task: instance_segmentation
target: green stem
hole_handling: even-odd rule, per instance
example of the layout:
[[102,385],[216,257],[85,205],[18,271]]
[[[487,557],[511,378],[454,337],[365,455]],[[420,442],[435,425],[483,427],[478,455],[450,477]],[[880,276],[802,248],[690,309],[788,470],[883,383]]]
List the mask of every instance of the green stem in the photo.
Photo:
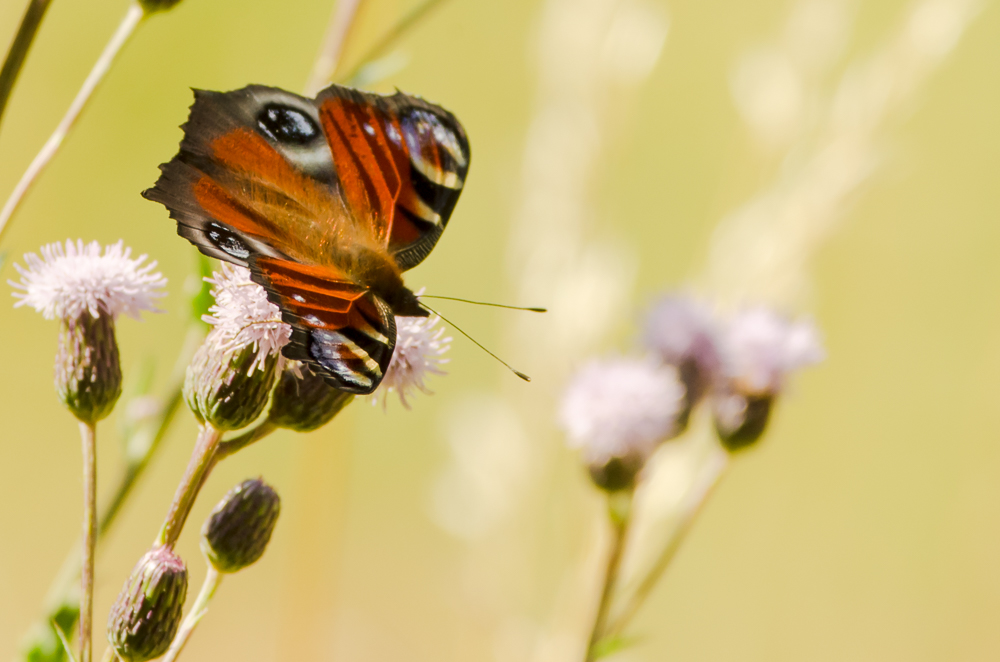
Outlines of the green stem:
[[606,636],[616,636],[621,634],[642,605],[677,554],[698,516],[703,510],[711,495],[720,482],[729,464],[729,454],[720,448],[713,451],[689,489],[679,509],[679,521],[657,560],[628,600],[618,616],[608,625]]
[[278,428],[270,419],[266,419],[256,426],[231,439],[221,442],[216,454],[216,461],[223,459],[252,444],[266,437],[278,429]]
[[196,498],[215,462],[214,456],[221,440],[222,433],[206,421],[201,428],[190,460],[176,492],[161,531],[154,544],[156,546],[164,546],[172,548],[177,541]]
[[[131,431],[125,440],[125,447],[131,449],[126,466],[119,478],[112,497],[105,506],[97,525],[97,542],[101,543],[130,497],[167,433],[183,400],[182,387],[186,367],[204,335],[204,328],[200,323],[191,325],[174,365],[169,393],[157,420],[153,424]],[[74,545],[52,583],[45,602],[45,614],[35,629],[39,634],[26,645],[24,659],[51,659],[40,651],[52,649],[52,644],[59,644],[50,625],[54,620],[67,632],[72,632],[77,622],[79,602],[76,598],[76,590],[79,585],[81,558],[78,545]],[[156,430],[151,434],[147,431],[154,425]],[[148,441],[139,439],[148,434]]]
[[94,580],[94,562],[97,532],[96,515],[96,427],[94,423],[80,422],[79,426],[82,440],[84,503],[83,532],[81,560],[81,587],[79,632],[80,644],[80,653],[79,662],[91,662],[92,656],[93,592]]
[[183,649],[196,627],[207,612],[209,603],[220,585],[224,575],[217,570],[213,566],[209,565],[207,574],[195,603],[182,623],[167,653],[161,662],[174,662]]
[[606,622],[613,599],[620,567],[627,541],[634,495],[632,490],[612,493],[608,495],[608,513],[613,535],[604,575],[601,594],[586,652],[586,662],[592,662],[597,659],[598,647],[604,636]]
[[143,9],[135,3],[130,6],[118,28],[104,49],[73,101],[55,130],[26,170],[0,212],[0,240],[16,210],[38,177],[58,151],[63,141],[70,131],[94,92],[107,73],[121,49],[133,34],[144,15]]
[[21,71],[28,52],[36,36],[41,23],[52,0],[31,0],[28,5],[6,57],[0,72],[0,122],[14,86]]

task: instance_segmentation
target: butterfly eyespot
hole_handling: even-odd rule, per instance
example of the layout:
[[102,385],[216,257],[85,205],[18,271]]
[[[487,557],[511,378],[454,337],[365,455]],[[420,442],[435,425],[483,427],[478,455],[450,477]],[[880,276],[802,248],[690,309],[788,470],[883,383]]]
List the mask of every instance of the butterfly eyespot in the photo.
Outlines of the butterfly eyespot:
[[234,233],[227,228],[217,223],[210,223],[206,233],[210,241],[218,248],[229,255],[241,259],[247,259],[250,255],[250,250],[242,240]]
[[286,106],[274,104],[270,104],[260,111],[257,117],[257,123],[259,127],[267,136],[280,143],[295,145],[304,145],[310,143],[320,135],[319,129],[314,120],[300,110]]

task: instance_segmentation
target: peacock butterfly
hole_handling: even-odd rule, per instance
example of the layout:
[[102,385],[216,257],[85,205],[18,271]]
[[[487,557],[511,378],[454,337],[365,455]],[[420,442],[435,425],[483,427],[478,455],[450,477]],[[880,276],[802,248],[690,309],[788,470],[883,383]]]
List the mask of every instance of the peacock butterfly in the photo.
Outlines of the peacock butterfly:
[[333,85],[310,99],[272,87],[254,85],[226,93],[197,90],[178,155],[161,167],[161,177],[142,196],[163,204],[177,222],[178,232],[206,254],[247,268],[294,330],[283,354],[306,363],[337,389],[365,395],[377,389],[391,360],[396,340],[395,316],[424,316],[428,314],[402,280],[401,273],[419,264],[432,250],[446,226],[463,187],[471,158],[466,132],[450,111],[401,92],[387,97]]

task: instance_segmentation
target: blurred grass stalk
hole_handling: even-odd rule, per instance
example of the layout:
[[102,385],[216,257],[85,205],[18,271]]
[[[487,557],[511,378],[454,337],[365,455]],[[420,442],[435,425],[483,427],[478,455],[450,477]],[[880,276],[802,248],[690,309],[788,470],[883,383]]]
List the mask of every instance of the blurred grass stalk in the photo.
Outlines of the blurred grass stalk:
[[[107,44],[63,117],[53,133],[33,160],[21,178],[0,212],[0,243],[13,216],[24,198],[38,177],[58,151],[62,143],[71,130],[96,89],[103,80],[123,47],[134,33],[141,21],[148,13],[137,3],[133,3],[129,7],[119,26]],[[30,45],[30,41],[23,46],[26,50]]]
[[0,126],[2,126],[2,119],[10,96],[46,12],[52,0],[30,0],[0,71]]

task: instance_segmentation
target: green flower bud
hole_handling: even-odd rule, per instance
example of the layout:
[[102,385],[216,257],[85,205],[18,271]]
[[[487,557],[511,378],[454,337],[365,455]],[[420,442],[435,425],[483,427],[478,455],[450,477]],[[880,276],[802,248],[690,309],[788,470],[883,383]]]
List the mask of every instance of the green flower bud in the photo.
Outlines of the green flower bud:
[[608,492],[614,492],[634,488],[636,478],[645,465],[647,458],[637,453],[633,453],[622,457],[612,457],[602,462],[594,461],[590,462],[587,467],[592,480],[596,486]]
[[139,0],[140,4],[147,15],[157,12],[166,11],[171,9],[178,4],[182,0]]
[[275,490],[258,478],[245,481],[226,494],[206,521],[202,530],[201,549],[215,569],[224,573],[233,573],[256,562],[263,554],[270,539],[280,511],[280,499]]
[[714,409],[715,426],[722,445],[731,452],[746,448],[756,443],[763,434],[770,416],[774,400],[774,393],[758,394],[740,394],[732,393],[716,399]]
[[249,425],[263,412],[275,381],[278,353],[267,353],[262,355],[253,343],[233,349],[228,348],[220,338],[218,330],[213,330],[196,353],[187,371],[183,395],[188,405],[200,422],[207,422],[219,430],[236,430]]
[[120,659],[126,662],[144,662],[160,656],[167,651],[181,623],[183,606],[186,596],[188,579],[186,566],[180,557],[167,547],[157,547],[147,552],[136,565],[111,610],[108,622],[108,639]]
[[122,377],[118,347],[115,336],[115,324],[112,316],[102,311],[95,319],[88,311],[73,319],[64,320],[61,327],[55,366],[55,385],[59,398],[80,421],[93,424],[110,414],[122,392]]
[[354,399],[353,395],[330,386],[324,379],[310,370],[306,364],[295,362],[289,362],[281,374],[272,395],[270,409],[268,415],[270,421],[280,427],[302,432],[312,431],[326,424],[349,403]]

